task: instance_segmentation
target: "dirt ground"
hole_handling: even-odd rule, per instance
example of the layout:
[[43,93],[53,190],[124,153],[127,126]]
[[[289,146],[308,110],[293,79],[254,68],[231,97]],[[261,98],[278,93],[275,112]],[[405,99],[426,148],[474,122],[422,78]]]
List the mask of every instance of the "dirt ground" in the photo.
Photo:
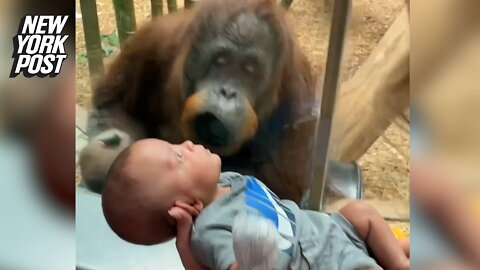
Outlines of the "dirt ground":
[[[398,125],[392,125],[383,136],[379,138],[359,161],[364,178],[365,199],[378,199],[386,201],[401,200],[408,208],[409,198],[409,132]],[[351,22],[347,40],[346,59],[344,66],[344,80],[352,76],[374,48],[404,5],[404,0],[354,0],[353,4]],[[321,76],[324,70],[327,51],[332,0],[294,0],[290,10],[299,43],[307,55],[317,76]],[[85,49],[82,22],[78,17],[77,22],[76,44],[77,60],[77,90],[76,103],[88,107],[91,94],[88,69],[84,61],[78,61],[78,55],[85,54]],[[101,34],[109,34],[113,32],[116,26],[113,8],[110,0],[97,0],[97,5]],[[137,26],[150,19],[150,0],[136,0],[135,5]],[[395,223],[400,226],[408,232],[408,223]],[[77,0],[77,13],[80,13],[79,4]],[[182,6],[183,1],[178,1],[178,7]],[[166,0],[163,7],[166,14]],[[107,64],[112,57],[106,59]]]

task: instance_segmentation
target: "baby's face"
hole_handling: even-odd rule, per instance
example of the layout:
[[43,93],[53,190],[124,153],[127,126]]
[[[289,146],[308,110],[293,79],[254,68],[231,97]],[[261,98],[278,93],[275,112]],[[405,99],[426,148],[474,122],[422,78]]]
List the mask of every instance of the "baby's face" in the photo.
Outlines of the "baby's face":
[[123,238],[135,243],[148,244],[156,243],[167,240],[175,234],[175,220],[167,213],[174,205],[175,201],[181,201],[188,204],[193,204],[199,199],[207,206],[214,198],[217,192],[217,184],[220,172],[221,162],[219,156],[211,153],[201,145],[194,145],[190,140],[178,145],[173,145],[159,139],[143,139],[132,144],[124,154],[123,160],[120,160],[107,183],[102,196],[103,209],[109,223]]
[[212,192],[216,191],[217,184],[221,168],[221,158],[216,154],[212,153],[207,149],[201,145],[196,145],[189,141],[185,141],[184,143],[176,145],[170,144],[167,145],[167,152],[170,158],[169,163],[169,170],[176,173],[178,177],[177,182],[180,188],[195,189],[202,193],[202,196],[213,197]]
[[173,196],[175,200],[182,199],[188,201],[199,199],[208,204],[213,198],[215,194],[221,166],[221,161],[219,156],[206,149],[201,145],[196,145],[189,141],[176,145],[161,140],[149,139],[139,143],[144,145],[140,147],[142,154],[138,155],[134,169],[139,175],[139,179],[150,179],[150,181],[146,180],[144,187],[152,192],[159,191],[164,194],[167,193]]

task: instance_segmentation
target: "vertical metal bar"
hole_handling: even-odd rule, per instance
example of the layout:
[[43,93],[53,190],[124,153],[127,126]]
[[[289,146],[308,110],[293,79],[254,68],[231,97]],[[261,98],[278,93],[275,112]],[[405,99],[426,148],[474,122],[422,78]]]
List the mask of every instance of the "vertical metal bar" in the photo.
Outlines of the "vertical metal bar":
[[80,6],[82,15],[82,19],[84,31],[87,55],[88,59],[88,64],[90,76],[91,85],[93,88],[95,84],[99,77],[104,75],[103,55],[103,51],[101,45],[100,33],[97,13],[96,2],[95,0],[80,0]]
[[169,13],[172,13],[176,11],[177,9],[177,0],[167,0],[168,10]]
[[113,0],[113,4],[114,6],[117,25],[118,32],[120,43],[122,43],[131,35],[135,32],[136,28],[136,24],[134,8],[133,0]]
[[190,0],[185,0],[184,3],[184,5],[185,9],[189,9],[192,8],[195,2],[196,1]]
[[294,0],[281,0],[281,4],[285,9],[289,9],[289,8],[291,5],[293,1]]
[[163,0],[151,0],[151,5],[152,19],[157,16],[159,16],[163,15]]
[[314,155],[312,182],[310,188],[310,195],[308,207],[313,210],[319,210],[323,209],[323,205],[325,189],[325,179],[327,168],[329,143],[330,139],[331,128],[336,99],[338,86],[340,78],[340,72],[346,32],[348,24],[348,19],[350,11],[350,0],[335,0],[330,35],[326,69],[321,102],[320,115],[317,124],[314,147],[313,151]]

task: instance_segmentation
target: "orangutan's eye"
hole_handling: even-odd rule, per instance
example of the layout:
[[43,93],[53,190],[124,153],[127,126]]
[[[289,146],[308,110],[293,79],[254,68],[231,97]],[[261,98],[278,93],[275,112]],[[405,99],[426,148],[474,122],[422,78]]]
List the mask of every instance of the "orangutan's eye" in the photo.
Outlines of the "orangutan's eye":
[[244,65],[246,66],[244,67],[247,72],[251,74],[253,74],[256,70],[255,66],[252,64],[246,64],[248,65]]
[[221,66],[225,65],[227,61],[226,57],[222,56],[220,56],[216,58],[215,63],[220,66]]
[[247,73],[252,75],[258,72],[259,70],[259,62],[258,57],[254,56],[247,56],[243,63],[243,68]]

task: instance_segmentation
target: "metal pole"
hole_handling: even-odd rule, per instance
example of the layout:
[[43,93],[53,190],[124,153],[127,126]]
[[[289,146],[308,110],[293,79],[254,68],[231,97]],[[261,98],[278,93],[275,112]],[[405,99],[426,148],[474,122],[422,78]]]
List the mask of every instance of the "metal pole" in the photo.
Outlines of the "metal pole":
[[177,11],[177,0],[167,0],[168,12],[168,13],[172,13],[176,11]]
[[163,0],[151,0],[151,6],[152,18],[155,18],[157,16],[161,16],[163,13]]
[[100,33],[97,13],[96,2],[95,0],[80,0],[80,5],[85,38],[86,47],[91,84],[92,87],[95,87],[96,81],[104,74],[103,55],[103,51],[101,45]]
[[293,1],[294,0],[281,0],[281,4],[285,9],[289,9],[289,8],[291,5]]
[[325,76],[323,88],[320,112],[320,116],[317,122],[315,139],[313,153],[313,169],[312,180],[310,188],[309,208],[318,211],[323,209],[325,186],[328,157],[328,153],[332,122],[340,76],[340,72],[345,38],[350,10],[350,0],[335,0],[331,27]]
[[193,0],[185,0],[184,3],[184,5],[185,9],[189,9],[192,8],[195,3],[195,1]]
[[116,19],[119,38],[121,44],[131,35],[135,32],[136,28],[136,24],[134,8],[133,0],[113,0],[113,4],[114,6]]

